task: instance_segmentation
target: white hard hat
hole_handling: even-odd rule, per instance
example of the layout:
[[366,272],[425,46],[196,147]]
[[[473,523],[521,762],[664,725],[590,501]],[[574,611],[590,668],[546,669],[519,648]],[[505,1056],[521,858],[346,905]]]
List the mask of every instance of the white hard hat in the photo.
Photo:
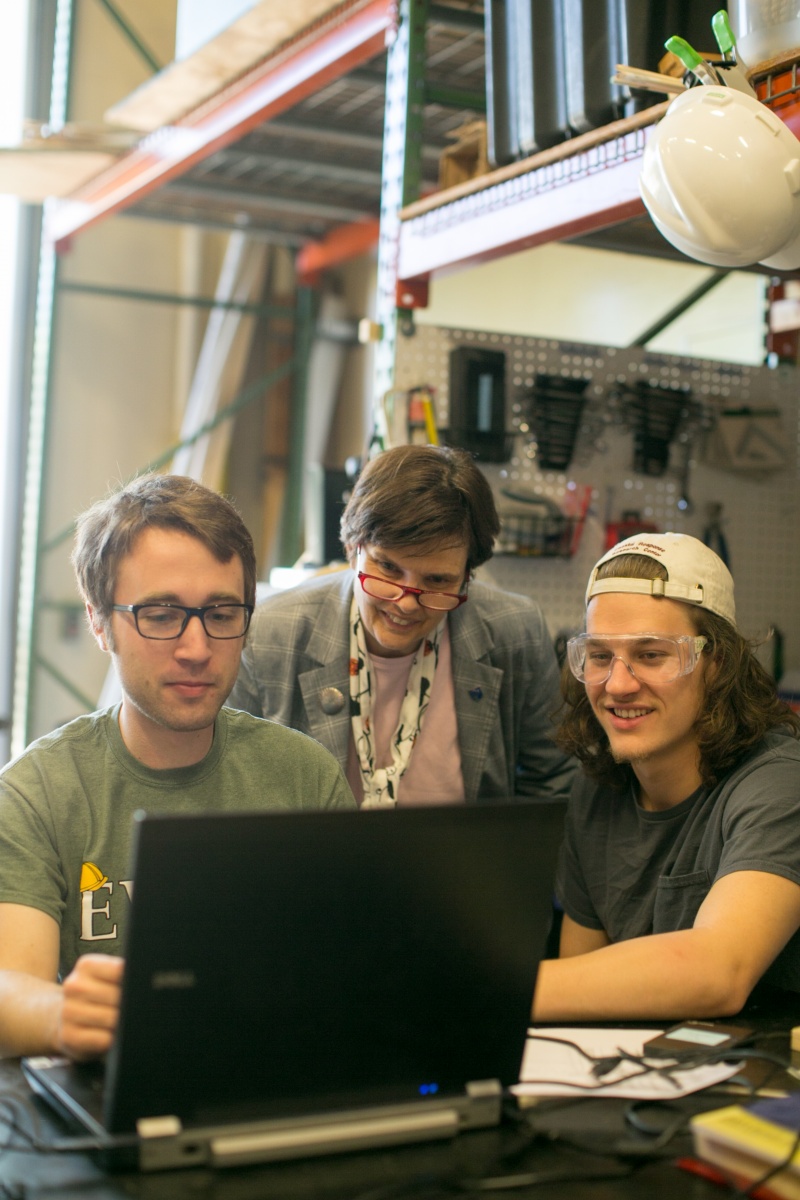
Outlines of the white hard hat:
[[[757,99],[730,88],[704,85],[688,89],[672,102],[646,144],[640,180],[641,196],[657,228],[671,244],[694,259],[720,267],[741,267],[760,262],[779,268],[800,264],[800,142],[779,118]],[[791,264],[783,261],[796,255],[797,261]]]
[[793,235],[777,253],[759,261],[772,270],[786,271],[794,269],[800,266],[800,221]]

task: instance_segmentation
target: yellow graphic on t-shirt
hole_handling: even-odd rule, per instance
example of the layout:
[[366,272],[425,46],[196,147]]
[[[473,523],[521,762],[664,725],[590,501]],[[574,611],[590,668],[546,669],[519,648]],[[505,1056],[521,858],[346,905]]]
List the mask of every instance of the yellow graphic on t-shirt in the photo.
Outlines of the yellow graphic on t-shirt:
[[108,882],[108,878],[94,863],[87,861],[82,864],[80,880],[80,892],[92,891],[96,891]]

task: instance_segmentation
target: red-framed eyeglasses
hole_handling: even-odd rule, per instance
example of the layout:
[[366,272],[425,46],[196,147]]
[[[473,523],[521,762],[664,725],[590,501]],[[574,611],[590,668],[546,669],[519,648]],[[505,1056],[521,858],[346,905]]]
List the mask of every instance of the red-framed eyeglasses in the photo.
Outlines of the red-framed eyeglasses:
[[395,583],[359,570],[357,576],[364,592],[373,598],[391,601],[398,601],[405,595],[414,595],[421,607],[435,611],[453,611],[469,599],[467,592],[456,594],[437,591],[432,591]]

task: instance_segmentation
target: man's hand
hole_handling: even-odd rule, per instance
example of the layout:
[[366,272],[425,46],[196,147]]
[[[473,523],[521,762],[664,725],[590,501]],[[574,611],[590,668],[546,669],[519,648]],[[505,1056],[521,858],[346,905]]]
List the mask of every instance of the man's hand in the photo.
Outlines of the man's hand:
[[124,959],[101,954],[86,954],[78,959],[72,971],[63,981],[61,1010],[56,1038],[59,1051],[73,1059],[82,1060],[100,1056],[109,1050],[118,1019]]

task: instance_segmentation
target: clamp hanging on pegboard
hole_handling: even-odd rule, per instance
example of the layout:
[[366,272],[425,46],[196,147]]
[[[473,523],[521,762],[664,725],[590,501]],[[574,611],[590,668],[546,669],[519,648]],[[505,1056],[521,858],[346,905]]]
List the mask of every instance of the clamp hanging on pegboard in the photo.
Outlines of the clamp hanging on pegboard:
[[642,474],[654,477],[663,476],[669,463],[670,445],[675,438],[680,426],[694,416],[700,407],[692,399],[691,389],[687,387],[678,388],[660,387],[638,379],[632,384],[624,386],[619,393],[623,415],[634,436],[634,452],[633,469]]
[[527,421],[534,435],[537,447],[536,460],[541,468],[551,470],[566,470],[571,462],[591,380],[587,378],[576,379],[541,373],[537,373],[533,388],[527,395]]

